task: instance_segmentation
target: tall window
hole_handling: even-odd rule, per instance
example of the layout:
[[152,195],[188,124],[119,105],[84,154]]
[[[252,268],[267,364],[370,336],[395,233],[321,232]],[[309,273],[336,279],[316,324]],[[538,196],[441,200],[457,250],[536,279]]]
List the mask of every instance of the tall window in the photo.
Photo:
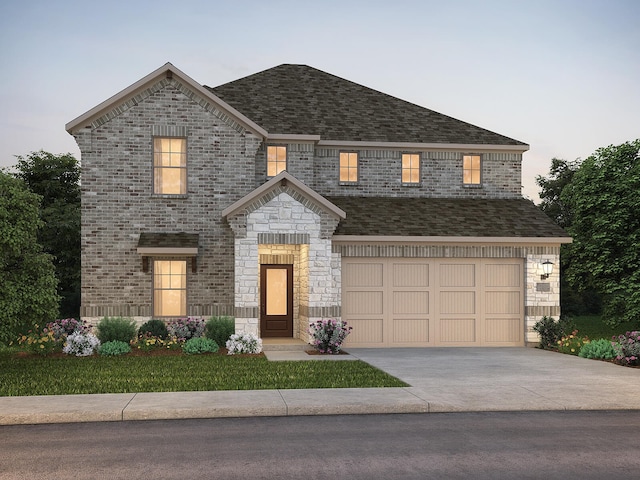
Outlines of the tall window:
[[287,157],[287,153],[286,146],[267,146],[267,176],[272,177],[277,175],[282,171],[286,170]]
[[187,280],[186,276],[187,266],[187,260],[155,260],[154,265],[153,276],[154,286],[153,290],[154,296],[154,305],[153,312],[154,316],[160,316],[164,317],[175,316],[186,316],[187,310]]
[[187,194],[187,189],[186,138],[160,138],[156,137],[154,140],[154,193],[159,194]]
[[402,183],[419,183],[420,179],[420,154],[402,154]]
[[481,159],[480,155],[463,155],[463,183],[466,185],[480,185],[481,181]]
[[339,178],[340,182],[358,182],[358,154],[354,152],[340,152],[340,176]]

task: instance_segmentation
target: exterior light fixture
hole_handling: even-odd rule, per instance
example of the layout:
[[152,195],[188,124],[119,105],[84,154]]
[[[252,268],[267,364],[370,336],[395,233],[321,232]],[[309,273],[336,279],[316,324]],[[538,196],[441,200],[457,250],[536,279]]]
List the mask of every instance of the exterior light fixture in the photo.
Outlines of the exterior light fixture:
[[543,273],[541,276],[541,280],[545,280],[549,278],[553,271],[553,266],[554,264],[548,260],[544,262],[543,261],[542,266]]

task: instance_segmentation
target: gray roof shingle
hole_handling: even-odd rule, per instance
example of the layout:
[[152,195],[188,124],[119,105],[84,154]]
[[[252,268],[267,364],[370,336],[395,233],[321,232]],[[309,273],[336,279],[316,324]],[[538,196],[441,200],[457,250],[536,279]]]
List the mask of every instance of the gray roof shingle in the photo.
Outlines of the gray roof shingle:
[[305,65],[284,64],[213,88],[204,86],[216,95],[272,134],[297,134],[320,135],[323,140],[347,141],[500,145],[527,146],[524,143],[436,112]]
[[523,199],[461,199],[439,198],[391,198],[369,197],[327,197],[327,199],[346,212],[346,219],[342,220],[335,231],[335,235],[413,236],[508,237],[541,238],[566,238],[570,236],[529,200]]
[[177,233],[145,233],[140,234],[138,244],[138,248],[198,248],[199,234]]

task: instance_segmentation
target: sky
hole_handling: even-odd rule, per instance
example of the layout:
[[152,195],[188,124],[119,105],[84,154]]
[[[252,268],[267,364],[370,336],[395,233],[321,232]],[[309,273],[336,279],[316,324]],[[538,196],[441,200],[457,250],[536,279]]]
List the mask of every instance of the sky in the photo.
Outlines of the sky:
[[200,84],[215,86],[285,63],[305,64],[529,144],[531,149],[523,156],[523,195],[537,202],[539,190],[534,177],[548,174],[552,158],[584,159],[602,147],[640,139],[640,0],[346,0],[336,1],[226,0],[138,1],[4,0],[0,6],[0,110],[0,168],[15,165],[17,158],[42,149],[52,153],[71,153],[81,158],[73,137],[66,132],[64,125],[169,61]]

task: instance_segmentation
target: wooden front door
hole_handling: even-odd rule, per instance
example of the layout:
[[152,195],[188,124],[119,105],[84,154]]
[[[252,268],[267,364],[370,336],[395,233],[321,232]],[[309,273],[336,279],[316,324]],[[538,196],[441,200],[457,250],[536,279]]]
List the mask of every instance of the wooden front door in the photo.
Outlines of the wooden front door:
[[293,337],[293,265],[261,265],[260,320],[261,337]]

